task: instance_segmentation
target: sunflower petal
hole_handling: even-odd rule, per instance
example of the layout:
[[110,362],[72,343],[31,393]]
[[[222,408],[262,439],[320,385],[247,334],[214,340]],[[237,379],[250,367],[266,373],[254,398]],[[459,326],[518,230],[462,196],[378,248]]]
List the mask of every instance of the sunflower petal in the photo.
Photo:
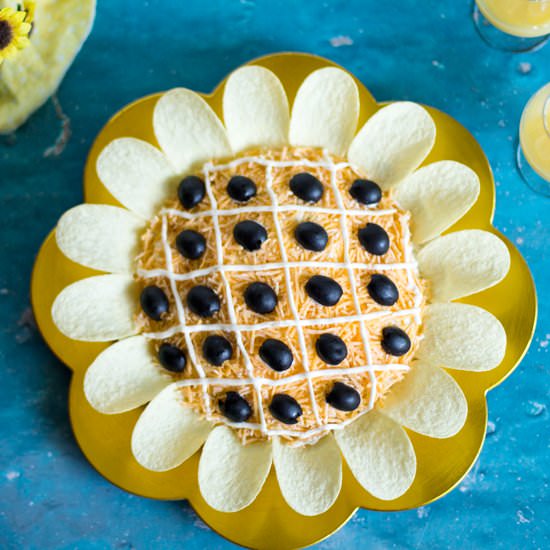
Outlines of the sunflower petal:
[[259,146],[272,147],[282,146],[288,142],[289,120],[289,107],[285,91],[281,83],[274,73],[267,69],[259,66],[249,66],[236,70],[229,78],[225,86],[223,101],[224,120],[232,149],[236,152]]
[[172,381],[172,377],[162,370],[154,361],[149,342],[142,336],[135,336],[120,341],[112,345],[99,354],[87,370],[84,381],[84,392],[90,404],[97,410],[105,414],[121,413],[138,407],[151,400]]
[[416,243],[421,243],[436,237],[462,217],[476,201],[479,194],[480,184],[477,174],[467,166],[454,161],[440,161],[421,168],[409,176],[398,186],[395,197],[401,206],[412,213],[413,225],[413,238]]
[[424,160],[432,148],[435,141],[436,129],[434,122],[426,109],[416,103],[408,102],[396,102],[380,109],[368,120],[355,137],[349,149],[348,158],[351,162],[364,170],[369,178],[373,180],[386,190],[397,184],[415,170]]
[[433,300],[438,301],[448,301],[472,294],[493,286],[502,280],[508,272],[510,267],[510,255],[506,246],[503,241],[491,233],[480,230],[465,230],[446,235],[433,240],[420,250],[417,256],[421,275],[430,280]]
[[177,181],[174,171],[167,159],[159,150],[148,143],[135,138],[118,138],[107,145],[99,155],[96,167],[99,178],[111,194],[124,206],[135,213],[145,218],[151,218],[168,197],[174,194]]
[[204,499],[210,506],[219,511],[228,512],[234,512],[242,509],[252,503],[261,490],[270,470],[272,459],[271,442],[259,442],[243,445],[230,427],[221,425],[215,428],[210,434],[202,451],[198,473],[199,488]]
[[124,209],[112,206],[91,204],[82,204],[67,211],[60,219],[56,228],[56,241],[61,251],[71,260],[87,267],[99,270],[117,273],[131,273],[133,270],[139,231],[142,227],[142,220],[133,214]]
[[159,144],[178,172],[187,172],[192,166],[202,164],[210,159],[230,156],[232,151],[224,127],[210,106],[196,93],[186,89],[178,88],[165,93],[158,101],[155,107],[153,119],[154,130]]
[[80,280],[64,288],[57,296],[52,307],[52,318],[58,329],[66,336],[72,339],[84,341],[109,341],[127,337],[135,333],[136,329],[133,317],[136,306],[136,300],[134,294],[134,283],[131,276],[125,275],[101,275]]
[[292,447],[275,438],[273,442],[273,459],[279,485],[286,501],[294,510],[303,515],[312,516],[323,513],[332,506],[339,494],[342,482],[342,469],[340,451],[333,437],[329,435],[312,445],[306,445],[299,447]]
[[445,304],[441,303],[428,306],[425,312],[424,323],[424,336],[418,351],[418,357],[422,360],[437,365],[455,369],[475,371],[486,371],[495,368],[503,360],[506,349],[506,333],[500,321],[489,312],[481,308],[471,305],[456,303]]
[[339,155],[345,154],[356,130],[359,111],[359,97],[357,87],[352,77],[341,69],[330,67],[317,70],[310,74],[304,81],[298,91],[293,105],[290,123],[290,144],[297,146],[308,146],[325,148],[332,153]]
[[457,433],[463,427],[467,414],[467,402],[461,389],[450,375],[438,367],[425,363],[419,362],[414,364],[404,379],[392,387],[380,411],[397,422],[414,431],[435,438],[445,438],[450,437]]
[[414,449],[407,434],[404,429],[389,418],[374,409],[368,413],[360,417],[342,430],[335,432],[336,440],[354,476],[361,485],[375,497],[384,500],[393,500],[406,492],[413,482],[416,471],[416,458]]
[[175,383],[167,387],[152,400],[141,415],[133,430],[131,444],[133,454],[137,461],[146,469],[159,472],[170,470],[177,467],[190,457],[199,449],[206,439],[212,428],[211,423],[202,418],[192,409],[183,403]]

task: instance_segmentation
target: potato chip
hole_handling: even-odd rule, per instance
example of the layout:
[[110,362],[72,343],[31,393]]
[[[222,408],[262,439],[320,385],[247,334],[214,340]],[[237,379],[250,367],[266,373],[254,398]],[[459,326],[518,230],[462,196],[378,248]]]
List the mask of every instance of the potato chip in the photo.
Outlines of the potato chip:
[[340,69],[330,67],[316,70],[306,78],[298,90],[292,109],[290,125],[290,144],[298,146],[308,146],[326,148],[329,152],[339,155],[344,155],[356,131],[359,111],[359,97],[357,87],[352,77],[347,73]]
[[424,320],[424,328],[425,334],[418,352],[418,357],[435,365],[456,369],[474,371],[485,371],[493,369],[500,364],[504,357],[506,349],[506,333],[500,321],[489,312],[481,308],[470,305],[454,304],[432,304],[426,308]]
[[133,317],[136,305],[136,301],[134,283],[131,276],[114,274],[98,276],[82,279],[64,288],[56,298],[52,307],[52,319],[59,330],[66,336],[75,340],[88,341],[107,341],[124,338],[134,334],[136,329]]
[[226,83],[223,98],[223,105],[224,121],[232,148],[235,152],[256,147],[273,147],[282,146],[288,142],[289,122],[289,108],[286,93],[281,83],[274,73],[265,68],[258,66],[248,66],[240,69],[231,74]]
[[480,187],[479,179],[476,173],[468,167],[455,161],[440,161],[421,168],[403,180],[397,189],[395,197],[400,206],[411,212],[413,223],[412,233],[415,243],[422,243],[436,237],[458,220],[470,209],[477,199]]
[[272,446],[270,442],[259,442],[243,445],[230,427],[221,425],[215,428],[211,433],[204,446],[199,464],[198,477],[200,490],[203,497],[210,506],[217,510],[225,512],[235,512],[248,506],[256,497],[260,491],[270,471],[272,459]]
[[166,158],[157,148],[146,142],[133,138],[118,138],[109,143],[102,151],[98,157],[96,167],[99,178],[110,193],[124,206],[133,212],[145,218],[149,218],[155,215],[168,196],[175,193],[175,189],[178,182],[174,170]]
[[122,413],[140,406],[152,399],[172,382],[172,378],[167,372],[162,370],[153,358],[150,342],[141,336],[135,336],[120,341],[112,345],[99,354],[91,365],[87,369],[84,381],[84,391],[87,399],[96,410],[105,414]]
[[429,280],[431,284],[432,297],[434,301],[448,301],[470,295],[493,286],[502,280],[509,271],[510,263],[510,255],[506,246],[498,237],[486,231],[478,230],[465,230],[439,237],[422,248],[417,255],[421,276]]
[[410,102],[397,102],[384,107],[374,114],[365,124],[358,133],[351,144],[348,153],[348,160],[364,170],[368,176],[385,190],[397,184],[415,170],[424,160],[432,148],[435,141],[436,130],[434,122],[428,112],[420,105]]
[[212,428],[210,423],[202,418],[189,407],[185,406],[175,384],[171,384],[154,398],[141,415],[133,430],[131,444],[134,457],[146,469],[159,472],[172,469],[180,465],[197,451],[205,441]]
[[359,483],[375,497],[384,500],[392,500],[400,496],[408,490],[414,479],[416,471],[416,458],[413,447],[404,429],[389,418],[374,409],[367,414],[357,419],[343,430],[335,432],[335,437],[348,465]]
[[418,362],[413,365],[405,378],[393,387],[382,404],[380,410],[395,421],[416,432],[435,438],[445,438],[453,436],[463,427],[467,414],[467,402],[461,389],[453,378],[443,370],[427,363]]
[[125,209],[112,206],[91,204],[81,204],[67,211],[60,219],[55,231],[56,241],[61,251],[71,260],[87,267],[94,269],[116,273],[131,273],[134,269],[139,233],[143,228],[143,221],[139,218]]
[[340,451],[332,435],[327,435],[314,444],[297,447],[290,446],[277,438],[273,439],[273,459],[279,485],[286,501],[294,510],[303,515],[310,516],[321,514],[330,508],[338,496],[342,482],[342,471]]
[[165,93],[158,101],[154,110],[153,123],[155,134],[159,144],[178,172],[185,172],[195,165],[201,164],[212,158],[222,158],[230,155],[232,151],[225,129],[214,112],[204,99],[194,92],[181,88],[177,88]]

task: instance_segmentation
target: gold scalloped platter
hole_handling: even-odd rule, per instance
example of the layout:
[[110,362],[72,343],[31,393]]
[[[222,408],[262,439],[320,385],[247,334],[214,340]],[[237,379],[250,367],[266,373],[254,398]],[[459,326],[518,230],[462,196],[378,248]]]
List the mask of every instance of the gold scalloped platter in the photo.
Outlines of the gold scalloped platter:
[[[257,499],[243,511],[224,514],[209,507],[201,496],[197,482],[198,453],[178,468],[165,472],[152,472],[141,467],[132,455],[130,444],[132,429],[144,407],[118,415],[105,415],[93,410],[83,394],[83,379],[86,368],[107,345],[74,341],[62,335],[52,322],[51,309],[55,297],[67,284],[98,273],[71,262],[57,248],[53,232],[47,237],[37,257],[32,278],[32,302],[38,326],[49,347],[74,373],[70,391],[70,417],[77,441],[89,461],[108,480],[127,491],[150,498],[176,500],[187,499],[202,519],[219,534],[240,545],[257,548],[291,548],[308,546],[325,538],[345,524],[359,507],[373,510],[396,511],[422,506],[446,494],[460,482],[474,463],[482,448],[487,424],[486,393],[505,379],[521,361],[532,339],[537,313],[535,287],[527,265],[515,247],[492,227],[495,198],[494,182],[489,164],[480,146],[469,132],[451,117],[431,107],[427,107],[437,127],[436,144],[424,164],[444,159],[456,160],[472,168],[480,177],[481,189],[478,200],[466,215],[446,232],[470,228],[484,229],[496,234],[507,244],[511,257],[511,268],[505,279],[496,286],[460,301],[482,307],[497,317],[505,328],[508,342],[506,356],[498,368],[486,372],[448,371],[463,390],[468,402],[468,417],[462,430],[449,439],[433,439],[407,430],[418,459],[418,467],[414,483],[406,493],[392,501],[379,500],[364,490],[345,465],[342,491],[334,505],[324,514],[311,517],[302,516],[290,508],[283,498],[272,470],[266,484]],[[115,115],[100,132],[90,152],[84,174],[84,202],[119,205],[98,179],[95,167],[98,154],[114,137],[131,136],[158,146],[152,127],[153,108],[161,94],[155,94],[136,101]],[[282,81],[291,103],[304,77],[315,69],[336,64],[308,54],[274,54],[251,62],[271,69]],[[361,104],[359,126],[380,107],[362,84],[358,81]],[[220,115],[225,80],[209,95],[202,95],[208,104]]]

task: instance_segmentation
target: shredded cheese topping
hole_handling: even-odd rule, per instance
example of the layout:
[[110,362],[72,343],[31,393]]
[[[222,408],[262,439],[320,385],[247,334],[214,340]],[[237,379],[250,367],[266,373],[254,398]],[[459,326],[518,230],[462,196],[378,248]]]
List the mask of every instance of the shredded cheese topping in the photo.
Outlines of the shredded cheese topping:
[[[214,422],[232,425],[244,444],[277,435],[296,445],[314,442],[330,430],[339,429],[370,410],[405,373],[421,339],[421,313],[425,303],[425,284],[419,278],[412,251],[408,214],[402,211],[387,193],[374,208],[357,203],[348,192],[355,179],[366,177],[350,164],[318,149],[289,147],[278,150],[251,151],[226,163],[206,163],[197,175],[205,181],[207,197],[191,211],[183,210],[177,199],[171,199],[149,225],[142,238],[142,250],[137,259],[139,288],[153,284],[163,289],[170,301],[170,311],[157,323],[138,310],[136,317],[141,333],[152,341],[156,351],[163,341],[185,349],[191,365],[177,378],[183,401]],[[221,298],[222,309],[211,318],[199,318],[184,305],[187,292],[197,284],[208,285]],[[304,288],[309,278],[319,273],[337,280],[344,292],[339,302],[333,307],[322,306],[309,297]],[[244,290],[255,280],[269,284],[278,296],[277,308],[270,314],[262,315],[249,310],[243,299]],[[290,369],[282,373],[273,370],[259,358],[259,347],[266,338],[277,338],[289,346],[295,359]],[[265,226],[269,236],[259,251],[248,252],[233,239],[233,227],[242,220],[253,220]],[[330,238],[326,249],[318,253],[301,248],[293,235],[297,224],[312,220],[325,228]],[[315,352],[315,341],[321,333],[340,335],[349,350],[346,359],[336,367],[324,363]],[[305,204],[289,190],[291,176],[308,171],[324,184],[323,198],[316,204]],[[371,256],[358,242],[357,231],[370,221],[382,226],[390,237],[390,249],[382,256]],[[285,425],[271,416],[268,407],[274,393],[288,393],[301,405],[303,413],[296,425]],[[233,357],[218,368],[207,363],[201,352],[204,339],[211,334],[223,334],[233,345]],[[373,272],[388,275],[399,289],[399,300],[392,306],[380,306],[368,294],[367,285]],[[326,396],[336,381],[344,382],[361,393],[361,405],[352,412],[339,411],[327,405]],[[250,403],[254,413],[248,422],[233,423],[220,412],[218,403],[228,391],[236,391]],[[175,237],[186,228],[200,232],[208,242],[205,254],[195,261],[182,257],[175,248]],[[382,329],[388,325],[403,328],[411,340],[411,350],[401,357],[390,356],[381,348]],[[257,195],[244,204],[235,202],[226,192],[227,183],[234,174],[251,178],[257,186]]]

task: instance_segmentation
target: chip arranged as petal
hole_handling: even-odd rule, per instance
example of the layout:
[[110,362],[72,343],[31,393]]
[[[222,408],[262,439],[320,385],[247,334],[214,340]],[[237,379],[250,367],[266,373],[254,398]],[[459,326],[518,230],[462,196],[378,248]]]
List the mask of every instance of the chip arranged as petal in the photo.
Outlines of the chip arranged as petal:
[[139,232],[143,227],[143,221],[138,217],[125,209],[113,206],[92,204],[81,204],[65,212],[58,222],[55,234],[57,243],[60,249],[69,259],[80,264],[94,269],[116,273],[132,273],[134,269],[134,262],[138,240]]
[[146,142],[135,138],[124,137],[116,139],[109,143],[102,151],[98,157],[96,167],[99,178],[111,194],[124,206],[133,212],[145,218],[149,218],[156,214],[158,210],[168,197],[175,194],[177,179],[173,168],[166,157],[157,148]]
[[397,102],[384,107],[378,111],[368,120],[355,137],[349,148],[348,157],[349,161],[363,169],[369,178],[386,190],[397,184],[415,170],[423,161],[431,150],[435,142],[436,128],[433,120],[425,108],[415,103],[409,102]]
[[346,72],[337,68],[329,67],[314,71],[304,80],[297,93],[292,109],[289,138],[292,145],[317,147],[326,148],[329,152],[339,155],[345,155],[356,131],[359,112],[359,97],[357,87],[352,77]]
[[84,392],[90,404],[97,410],[105,414],[113,414],[125,412],[138,407],[151,400],[167,386],[172,382],[172,377],[158,366],[153,357],[150,342],[142,336],[135,336],[117,342],[100,353],[89,367],[84,378]]
[[417,256],[421,275],[430,280],[433,300],[438,301],[448,301],[470,295],[495,285],[505,277],[510,267],[510,254],[503,241],[491,233],[480,230],[465,230],[446,235],[433,240],[420,250]]
[[467,166],[454,161],[440,161],[421,168],[403,180],[397,188],[395,198],[402,207],[411,212],[413,225],[412,232],[414,242],[423,243],[438,236],[446,229],[452,225],[466,213],[476,201],[479,194],[480,184],[477,174]]
[[416,456],[413,447],[405,430],[391,419],[373,409],[368,413],[358,418],[342,430],[335,432],[336,440],[354,476],[361,485],[375,497],[384,500],[393,500],[406,492],[413,482],[416,472]]
[[177,467],[190,457],[199,449],[206,439],[212,428],[211,423],[202,418],[193,410],[182,402],[179,392],[175,383],[167,387],[152,400],[141,415],[133,430],[131,444],[134,457],[144,468],[154,471],[166,471]]
[[289,123],[289,108],[287,96],[281,83],[273,72],[263,67],[257,66],[247,66],[237,70],[230,75],[225,86],[223,101],[224,121],[232,148],[236,152],[255,147],[277,147],[285,145],[288,141]]
[[464,394],[456,382],[450,375],[440,368],[427,363],[417,362],[411,368],[404,379],[391,388],[380,411],[402,425],[418,433],[435,438],[446,438],[455,435],[464,425],[467,414],[467,404]]
[[312,516],[323,513],[332,506],[339,494],[342,482],[342,468],[340,451],[332,435],[327,435],[315,444],[298,447],[292,447],[282,442],[276,437],[273,441],[273,459],[279,485],[286,501],[294,510],[303,515]]
[[230,427],[220,425],[211,432],[202,451],[198,473],[199,488],[203,497],[210,506],[219,511],[228,512],[235,512],[244,508],[252,503],[261,490],[270,470],[272,461],[272,446],[270,442],[259,442],[243,445]]
[[154,109],[153,122],[154,130],[159,144],[178,172],[182,173],[187,171],[193,166],[202,164],[211,159],[225,157],[231,155],[231,147],[224,127],[214,112],[202,97],[190,90],[182,88],[178,88],[165,93],[158,101]]
[[504,357],[506,349],[506,333],[499,320],[486,310],[475,306],[457,303],[441,303],[431,305],[426,308],[424,320],[424,336],[417,354],[418,358],[436,365],[454,369],[474,371],[485,371],[493,369],[500,364]]
[[88,341],[108,341],[120,339],[135,334],[134,312],[137,304],[133,279],[130,275],[110,274],[82,279],[64,288],[57,296],[52,306],[52,318],[58,329],[66,336],[75,340]]

